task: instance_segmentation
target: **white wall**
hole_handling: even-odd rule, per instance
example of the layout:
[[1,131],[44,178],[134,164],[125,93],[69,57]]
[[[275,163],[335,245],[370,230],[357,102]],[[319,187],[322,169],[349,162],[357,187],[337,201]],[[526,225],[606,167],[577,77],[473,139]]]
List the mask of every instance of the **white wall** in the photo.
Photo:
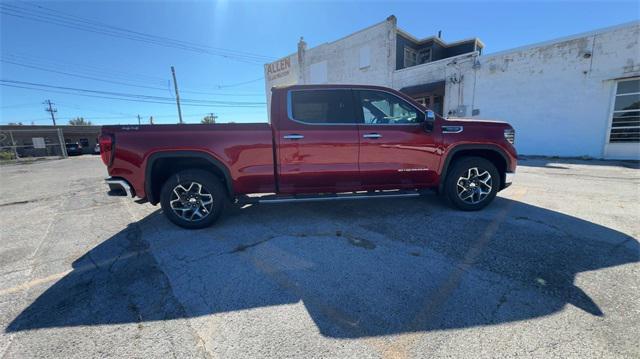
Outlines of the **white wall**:
[[[389,50],[395,47],[395,23],[391,21],[384,21],[339,40],[321,45],[306,51],[304,58],[304,75],[301,82],[307,84],[320,83],[345,84],[363,84],[388,85],[391,81],[392,74],[389,69],[395,67],[395,54]],[[322,79],[314,78],[311,69],[326,61],[326,77]],[[361,67],[361,61],[362,57],[368,57],[369,66]],[[368,56],[363,53],[368,51]]]
[[[401,70],[395,72],[393,84],[396,88],[446,79],[444,112],[455,110],[460,106],[466,107],[466,116],[470,117],[473,109],[479,110],[480,114],[474,117],[509,121],[516,129],[517,147],[520,153],[542,155],[608,157],[632,157],[611,149],[619,144],[607,144],[612,95],[615,85],[615,79],[640,75],[640,25],[636,23],[571,38],[485,56],[449,59]],[[454,74],[462,82],[455,83],[451,78]]]

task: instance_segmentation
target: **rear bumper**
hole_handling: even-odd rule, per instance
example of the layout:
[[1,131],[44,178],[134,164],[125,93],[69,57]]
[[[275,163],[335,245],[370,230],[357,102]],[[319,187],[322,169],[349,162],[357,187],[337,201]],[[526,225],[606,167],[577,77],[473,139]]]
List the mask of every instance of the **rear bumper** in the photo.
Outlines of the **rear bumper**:
[[105,179],[105,181],[109,187],[109,192],[107,193],[111,196],[120,196],[133,197],[133,193],[130,184],[125,180],[121,178],[113,177],[109,177]]
[[515,172],[509,172],[505,173],[505,179],[504,188],[509,187],[512,183],[515,177]]

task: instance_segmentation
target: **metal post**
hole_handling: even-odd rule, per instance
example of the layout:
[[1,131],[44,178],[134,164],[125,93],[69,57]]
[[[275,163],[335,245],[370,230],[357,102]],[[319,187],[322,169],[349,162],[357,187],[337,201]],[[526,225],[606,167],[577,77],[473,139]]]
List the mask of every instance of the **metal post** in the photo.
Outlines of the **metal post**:
[[66,149],[63,132],[61,128],[56,129],[58,133],[58,137],[61,147],[63,158],[67,158],[68,156]]
[[174,66],[171,66],[171,68],[173,79],[176,97],[177,106],[178,110],[179,118],[179,123],[181,124],[183,123],[181,109],[180,104],[180,100],[179,95],[178,88]]
[[18,156],[16,144],[13,137],[12,132],[13,131],[8,131],[9,133],[10,138],[11,142],[11,145],[15,155],[15,159],[18,160],[19,156]]

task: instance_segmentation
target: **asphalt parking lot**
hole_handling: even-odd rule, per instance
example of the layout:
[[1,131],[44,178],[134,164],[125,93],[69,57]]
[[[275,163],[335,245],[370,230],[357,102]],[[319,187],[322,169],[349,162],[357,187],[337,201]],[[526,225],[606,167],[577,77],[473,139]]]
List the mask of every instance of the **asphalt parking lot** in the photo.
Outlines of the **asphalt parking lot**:
[[640,169],[627,163],[533,159],[521,161],[514,186],[502,192],[490,207],[474,214],[448,209],[433,195],[420,198],[250,206],[231,210],[214,227],[196,231],[183,230],[166,221],[158,207],[106,195],[104,167],[96,155],[62,160],[0,167],[0,357],[218,357],[222,358],[289,357],[427,358],[432,357],[640,357]]

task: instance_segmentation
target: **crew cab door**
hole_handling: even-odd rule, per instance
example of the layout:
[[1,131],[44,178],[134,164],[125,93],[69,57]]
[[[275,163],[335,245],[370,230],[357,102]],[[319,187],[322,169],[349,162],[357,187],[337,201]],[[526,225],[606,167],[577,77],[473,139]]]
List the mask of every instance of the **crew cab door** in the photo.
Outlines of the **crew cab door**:
[[358,126],[358,135],[360,143],[359,154],[359,164],[362,182],[365,189],[398,188],[414,188],[427,187],[434,184],[437,180],[437,170],[440,158],[436,139],[432,130],[425,126],[425,114],[423,110],[397,95],[383,90],[355,90],[355,97],[364,122]]
[[279,189],[281,193],[337,192],[358,190],[361,183],[358,166],[358,150],[359,144],[357,123],[359,116],[354,105],[354,97],[351,89],[292,89],[286,93],[286,114],[278,115],[278,124],[275,130],[279,171]]

